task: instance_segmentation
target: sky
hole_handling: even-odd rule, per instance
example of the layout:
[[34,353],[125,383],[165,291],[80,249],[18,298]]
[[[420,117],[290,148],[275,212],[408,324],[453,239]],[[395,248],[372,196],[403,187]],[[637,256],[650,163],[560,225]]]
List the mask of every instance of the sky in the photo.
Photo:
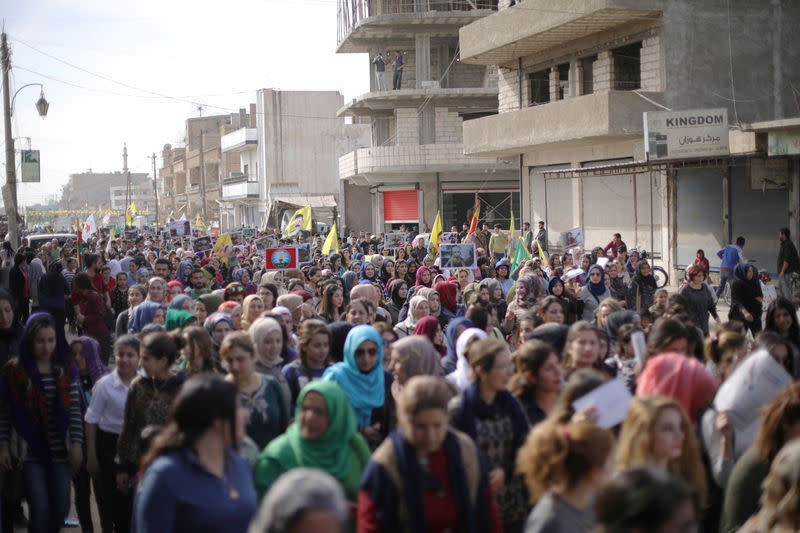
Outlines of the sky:
[[[11,94],[27,83],[42,83],[50,106],[47,118],[40,118],[35,108],[40,87],[26,87],[17,96],[12,117],[12,133],[17,149],[30,147],[41,151],[41,184],[18,184],[18,194],[22,205],[54,202],[71,174],[88,171],[111,172],[122,169],[123,143],[127,143],[129,170],[153,175],[151,155],[155,152],[157,169],[161,166],[160,152],[164,144],[181,144],[186,119],[199,116],[198,104],[204,105],[203,116],[233,112],[255,102],[255,91],[262,88],[289,90],[331,90],[343,93],[346,101],[370,90],[368,60],[364,54],[336,54],[337,0],[137,0],[79,0],[0,0],[0,13],[12,52]],[[5,159],[0,164],[5,182]]]

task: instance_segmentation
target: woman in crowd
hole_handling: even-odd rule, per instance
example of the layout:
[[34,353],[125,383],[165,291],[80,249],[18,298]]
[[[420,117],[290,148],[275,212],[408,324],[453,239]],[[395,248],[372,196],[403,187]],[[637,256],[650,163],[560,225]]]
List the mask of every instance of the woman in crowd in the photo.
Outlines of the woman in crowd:
[[252,294],[245,297],[242,306],[242,330],[247,331],[252,323],[258,318],[265,309],[264,303],[261,297],[257,295]]
[[[128,323],[128,333],[140,333],[144,327],[152,323],[158,324],[163,326],[165,323],[165,312],[161,304],[153,301],[143,301],[134,308]],[[78,282],[78,276],[76,276],[76,285]]]
[[258,286],[257,294],[262,300],[264,307],[264,311],[270,311],[276,304],[279,293],[278,289],[276,285],[262,278],[262,280]]
[[538,341],[532,341],[524,344],[516,351],[514,358],[516,371],[509,384],[509,389],[524,409],[531,427],[544,420],[552,412],[561,392],[563,375],[558,353],[548,344]]
[[610,291],[605,283],[605,272],[603,268],[596,264],[589,267],[586,273],[586,282],[581,289],[581,294],[580,299],[583,304],[582,320],[589,322],[595,319],[595,313],[603,300],[611,297]]
[[128,308],[122,311],[117,317],[116,322],[115,332],[117,339],[129,332],[128,327],[129,321],[133,314],[135,308],[144,301],[146,294],[146,290],[144,286],[136,284],[129,287],[127,295]]
[[63,266],[59,260],[48,266],[47,274],[40,278],[38,290],[39,298],[39,307],[43,310],[51,314],[58,325],[62,327],[66,320],[66,305],[70,295],[69,288],[62,274]]
[[429,316],[430,308],[427,298],[424,296],[415,294],[410,301],[408,314],[405,320],[395,326],[395,332],[400,339],[407,336],[413,334],[417,321],[424,317]]
[[426,287],[431,288],[433,275],[430,270],[429,266],[420,266],[416,271],[415,277],[415,281],[414,285],[418,288],[422,287]]
[[538,303],[537,310],[537,314],[542,323],[547,323],[564,324],[566,319],[566,310],[562,300],[554,296],[547,296]]
[[215,312],[209,315],[204,322],[203,326],[210,336],[214,347],[214,359],[217,366],[222,366],[221,358],[219,354],[219,350],[224,339],[227,335],[233,331],[233,325],[231,319],[227,314]]
[[716,302],[713,294],[705,282],[707,274],[703,267],[697,264],[693,264],[687,270],[688,282],[680,288],[679,294],[685,298],[688,304],[687,310],[693,323],[702,330],[704,335],[708,335],[709,331],[709,314],[713,316],[718,325],[721,324],[716,307]]
[[223,300],[227,302],[227,301],[231,301],[240,304],[243,302],[245,295],[245,287],[240,283],[235,281],[228,284],[225,288],[223,295]]
[[359,433],[355,414],[346,393],[334,382],[317,380],[304,387],[297,400],[294,420],[285,433],[270,443],[261,454],[255,469],[255,484],[259,497],[263,496],[283,473],[298,467],[317,468],[333,476],[341,485],[351,506],[357,502],[359,483],[362,473],[370,458],[370,451],[366,441]]
[[299,350],[298,359],[282,367],[282,373],[288,385],[291,396],[290,406],[295,405],[302,389],[310,382],[322,378],[325,370],[330,364],[329,356],[331,341],[331,334],[323,321],[311,319],[302,323],[298,331],[299,343],[298,341]]
[[391,318],[392,324],[397,324],[400,311],[405,304],[406,298],[408,294],[408,287],[407,282],[403,279],[393,279],[387,287],[387,291],[388,299],[386,309],[388,311]]
[[695,488],[702,501],[706,498],[706,474],[697,440],[693,431],[693,427],[685,411],[678,402],[663,396],[636,396],[632,400],[620,433],[616,463],[618,472],[635,467],[650,467],[670,473],[690,484]]
[[530,501],[535,504],[525,524],[525,533],[543,533],[555,531],[574,533],[592,531],[595,521],[592,505],[596,494],[613,473],[613,460],[614,438],[611,432],[587,422],[569,423],[562,425],[549,420],[536,426],[528,436],[517,457],[517,469],[524,477],[531,496]]
[[132,510],[132,498],[130,494],[126,495],[119,490],[116,483],[117,467],[114,460],[125,411],[125,405],[131,384],[136,375],[139,358],[140,343],[138,338],[132,335],[122,335],[115,343],[114,349],[115,359],[115,370],[97,380],[92,390],[91,402],[85,415],[85,423],[87,458],[87,470],[94,479],[100,481],[101,490],[96,493],[101,523],[103,531],[127,532],[130,528],[130,518]]
[[435,317],[430,316],[422,318],[418,321],[413,333],[413,336],[423,336],[430,340],[434,347],[440,358],[446,356],[446,348],[444,345],[444,336],[438,320]]
[[407,268],[407,272],[405,278],[406,282],[408,283],[409,287],[416,285],[417,262],[413,257],[406,260]]
[[19,352],[19,342],[22,335],[22,327],[16,318],[14,304],[14,298],[10,292],[0,287],[0,369],[10,359],[17,356]]
[[566,313],[564,323],[571,324],[578,320],[582,316],[583,308],[583,304],[571,290],[567,290],[562,280],[557,277],[552,277],[548,283],[548,293],[561,301]]
[[225,361],[229,372],[225,379],[235,384],[241,404],[248,408],[246,427],[246,433],[261,450],[270,442],[285,431],[289,420],[289,413],[284,393],[279,383],[274,377],[262,374],[255,370],[255,349],[249,336],[243,332],[234,332],[226,337],[219,351]]
[[324,287],[322,298],[317,311],[322,318],[329,323],[337,321],[341,319],[345,312],[344,297],[343,290],[337,283],[330,283]]
[[233,330],[238,331],[242,330],[243,309],[241,304],[231,300],[222,302],[218,309],[218,313],[225,314],[230,317]]
[[487,339],[488,335],[485,330],[470,326],[457,336],[455,344],[456,358],[457,360],[455,369],[450,373],[446,375],[446,379],[458,388],[459,391],[464,391],[472,385],[472,371],[470,363],[468,359],[468,350],[472,343],[483,339]]
[[411,379],[401,393],[398,405],[398,415],[402,431],[394,432],[375,452],[362,478],[358,506],[358,531],[401,532],[426,531],[459,531],[496,532],[501,530],[501,522],[490,486],[491,480],[485,459],[474,442],[467,435],[449,428],[447,407],[453,391],[442,379],[431,376],[418,376]]
[[250,328],[249,335],[255,350],[256,356],[254,370],[259,373],[270,376],[276,380],[280,386],[286,407],[290,405],[292,396],[288,382],[281,370],[286,363],[283,358],[282,354],[285,338],[285,332],[279,323],[271,318],[264,317],[256,320]]
[[344,362],[337,363],[325,370],[323,380],[336,382],[345,392],[355,412],[358,428],[370,444],[377,444],[385,434],[387,428],[379,421],[385,418],[383,411],[391,411],[393,404],[391,403],[384,409],[391,395],[387,398],[387,383],[382,365],[383,355],[383,343],[379,333],[370,326],[363,325],[355,327],[348,333],[344,348]]
[[734,280],[731,286],[731,304],[728,319],[742,321],[754,336],[761,330],[762,304],[762,293],[756,269],[748,263],[739,263],[734,269]]
[[[760,498],[762,494],[762,484],[768,474],[770,466],[778,455],[779,451],[788,443],[797,440],[800,435],[800,383],[794,383],[781,391],[763,410],[760,427],[754,444],[739,458],[730,476],[725,492],[723,509],[720,521],[720,533],[734,533],[752,516],[758,511]],[[797,469],[796,463],[793,467]]]
[[598,331],[593,325],[585,321],[579,321],[569,327],[564,353],[564,360],[565,376],[566,380],[574,371],[589,368],[607,372],[601,353]]
[[171,370],[179,355],[177,347],[169,335],[163,332],[158,332],[145,335],[140,348],[141,364],[144,374],[137,377],[132,381],[125,405],[124,417],[117,444],[116,462],[117,466],[117,487],[122,493],[132,497],[130,492],[133,476],[138,472],[143,454],[142,431],[149,426],[161,426],[166,423],[170,407],[185,379]]
[[413,376],[426,375],[440,377],[444,375],[440,361],[440,357],[433,345],[428,339],[420,335],[413,335],[397,341],[391,345],[390,369],[394,378],[391,385],[392,396],[397,402],[404,387]]
[[489,479],[494,492],[505,531],[521,531],[528,508],[522,479],[515,475],[515,459],[517,451],[524,441],[529,428],[525,414],[514,397],[506,388],[513,371],[508,344],[495,339],[478,340],[469,347],[468,358],[474,377],[473,383],[461,393],[460,402],[453,419],[455,427],[471,436],[481,450],[485,451],[489,465]]
[[727,379],[736,367],[738,363],[744,359],[747,355],[748,343],[746,337],[734,331],[722,331],[705,340],[704,351],[706,358],[706,367],[718,380],[721,384]]
[[[502,332],[507,335],[514,335],[518,326],[518,322],[525,313],[534,309],[540,295],[540,289],[541,281],[532,276],[521,276],[517,281],[514,288],[514,299],[508,304],[508,309],[501,325]],[[517,345],[516,339],[513,339],[512,345]]]
[[146,470],[137,496],[134,518],[137,531],[143,533],[162,531],[182,532],[205,531],[224,531],[245,533],[258,506],[251,471],[247,461],[236,452],[236,443],[244,437],[245,410],[239,407],[236,387],[217,376],[205,374],[191,378],[177,396],[167,425],[156,438],[143,463]]
[[[113,350],[111,335],[106,322],[106,313],[107,309],[100,295],[95,291],[91,280],[85,272],[76,275],[74,281],[74,292],[80,295],[79,313],[76,319],[84,334],[89,335],[98,340],[101,347],[102,362],[107,365]],[[65,319],[63,313],[59,320]],[[61,328],[60,322],[57,327]]]
[[30,315],[23,332],[19,356],[4,365],[0,374],[0,469],[7,471],[12,470],[11,442],[12,428],[27,445],[27,451],[22,461],[22,471],[29,507],[29,530],[34,532],[59,531],[70,508],[70,489],[71,471],[80,469],[83,461],[82,446],[84,435],[81,412],[80,383],[77,371],[70,359],[70,351],[65,339],[63,327],[57,327],[52,317],[43,311]]
[[791,344],[794,361],[794,371],[793,376],[797,379],[800,375],[800,325],[792,302],[784,298],[780,297],[771,303],[767,310],[764,330],[777,333]]
[[641,314],[647,310],[653,305],[655,293],[658,288],[655,278],[652,274],[652,269],[647,261],[642,260],[637,262],[628,293],[628,308]]
[[620,302],[612,298],[608,298],[600,302],[600,304],[595,312],[594,323],[599,329],[606,329],[606,322],[609,315],[615,312],[622,311],[623,307]]
[[458,287],[456,283],[445,281],[441,281],[436,283],[434,287],[439,296],[441,307],[441,312],[439,316],[440,325],[444,328],[453,320],[457,317],[463,315],[464,311],[463,307],[460,307],[458,303]]
[[362,263],[359,275],[359,283],[365,282],[370,283],[378,280],[375,265],[370,261]]
[[355,298],[347,305],[344,319],[353,326],[364,325],[368,325],[372,323],[375,309],[372,301],[366,298]]
[[180,370],[188,377],[205,372],[218,373],[222,372],[222,368],[217,366],[214,357],[214,347],[211,337],[205,329],[196,325],[192,325],[183,329],[179,336],[180,340],[181,360],[179,363]]

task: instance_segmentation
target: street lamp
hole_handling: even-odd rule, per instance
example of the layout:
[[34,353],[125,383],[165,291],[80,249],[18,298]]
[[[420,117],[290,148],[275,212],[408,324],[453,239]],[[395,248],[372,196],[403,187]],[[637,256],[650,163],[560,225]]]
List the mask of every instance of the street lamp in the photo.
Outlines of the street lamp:
[[18,216],[16,186],[15,157],[14,144],[11,129],[11,118],[16,97],[22,89],[31,86],[39,86],[41,90],[39,99],[36,103],[36,109],[41,117],[46,117],[49,108],[49,104],[43,95],[43,85],[39,83],[32,83],[21,86],[14,94],[13,98],[9,98],[9,79],[8,75],[11,68],[10,55],[7,40],[7,35],[3,32],[0,38],[0,62],[2,62],[2,75],[5,143],[6,147],[6,169],[8,193],[7,201],[4,201],[8,220],[8,228],[9,238],[13,247],[17,247],[19,242],[18,235]]

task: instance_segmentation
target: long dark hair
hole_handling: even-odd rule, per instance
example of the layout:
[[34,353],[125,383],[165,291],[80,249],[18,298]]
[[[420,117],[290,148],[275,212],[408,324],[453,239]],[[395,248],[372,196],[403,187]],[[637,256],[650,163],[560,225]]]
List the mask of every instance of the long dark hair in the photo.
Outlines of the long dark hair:
[[224,420],[230,429],[232,439],[235,439],[236,402],[238,392],[235,385],[214,374],[202,373],[187,380],[173,402],[168,423],[155,439],[142,462],[143,470],[160,456],[176,450],[192,448],[200,436],[208,430],[216,420]]
[[514,358],[516,371],[509,384],[509,390],[517,397],[521,396],[527,391],[535,392],[535,385],[528,382],[526,375],[529,371],[532,375],[536,376],[552,354],[559,355],[551,345],[541,341],[528,341],[521,346],[516,352]]
[[48,267],[46,277],[46,291],[49,296],[54,296],[59,294],[63,294],[65,281],[62,275],[63,266],[60,261],[55,261]]
[[344,297],[344,289],[336,283],[327,283],[323,290],[323,296],[319,311],[321,316],[328,322],[338,321],[345,309],[343,298],[342,304],[339,308],[335,308],[333,302],[333,296],[336,291],[342,291]]
[[791,318],[791,325],[789,331],[789,340],[796,343],[800,340],[800,328],[794,307],[791,301],[783,297],[779,297],[770,304],[767,310],[765,325],[764,330],[779,333],[774,318],[775,313],[779,308],[786,311]]

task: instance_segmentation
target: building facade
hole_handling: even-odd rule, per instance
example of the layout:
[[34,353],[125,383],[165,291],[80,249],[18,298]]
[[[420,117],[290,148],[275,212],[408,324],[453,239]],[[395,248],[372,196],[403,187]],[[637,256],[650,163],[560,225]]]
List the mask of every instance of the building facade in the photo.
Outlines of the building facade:
[[[371,125],[370,146],[351,151],[339,158],[339,176],[346,191],[344,209],[349,213],[347,199],[362,210],[369,204],[371,208],[369,224],[347,224],[353,230],[389,231],[402,225],[432,225],[437,212],[441,212],[445,226],[465,224],[477,198],[481,200],[483,220],[509,225],[512,210],[519,226],[520,181],[517,161],[494,157],[467,157],[464,153],[462,124],[497,111],[498,82],[496,66],[467,65],[462,61],[458,34],[459,28],[494,13],[498,2],[490,0],[423,1],[419,0],[338,0],[338,53],[367,53],[371,91],[344,104],[338,114]],[[394,90],[394,62],[403,63],[401,79]],[[385,62],[385,85],[379,80],[376,62]]]
[[[112,190],[120,188],[125,192],[127,185],[127,174],[120,171],[105,173],[100,173],[89,170],[87,172],[71,174],[68,183],[63,187],[59,207],[63,209],[73,210],[80,209],[93,209],[102,210],[111,208],[118,209],[113,202]],[[146,173],[130,173],[131,186],[135,188],[149,188],[151,194],[140,204],[136,205],[143,210],[149,210],[154,207],[152,189],[152,182]]]
[[[580,227],[587,247],[606,244],[617,231],[630,247],[646,248],[673,270],[691,263],[700,247],[716,267],[716,252],[738,235],[747,237],[746,256],[757,259],[759,268],[773,269],[779,227],[797,228],[798,167],[794,158],[775,163],[760,143],[764,130],[749,125],[798,115],[797,93],[789,81],[800,75],[800,37],[794,27],[800,18],[800,5],[789,0],[777,0],[767,3],[640,0],[579,0],[566,5],[556,0],[519,0],[511,7],[505,1],[498,12],[460,29],[461,59],[467,64],[498,68],[498,114],[463,123],[464,151],[477,157],[498,156],[521,161],[523,218],[546,221],[551,248],[560,248],[559,235]],[[664,162],[648,158],[644,143],[643,113],[723,108],[729,124],[729,153],[724,156],[683,158]],[[778,166],[782,181],[763,168]]]

